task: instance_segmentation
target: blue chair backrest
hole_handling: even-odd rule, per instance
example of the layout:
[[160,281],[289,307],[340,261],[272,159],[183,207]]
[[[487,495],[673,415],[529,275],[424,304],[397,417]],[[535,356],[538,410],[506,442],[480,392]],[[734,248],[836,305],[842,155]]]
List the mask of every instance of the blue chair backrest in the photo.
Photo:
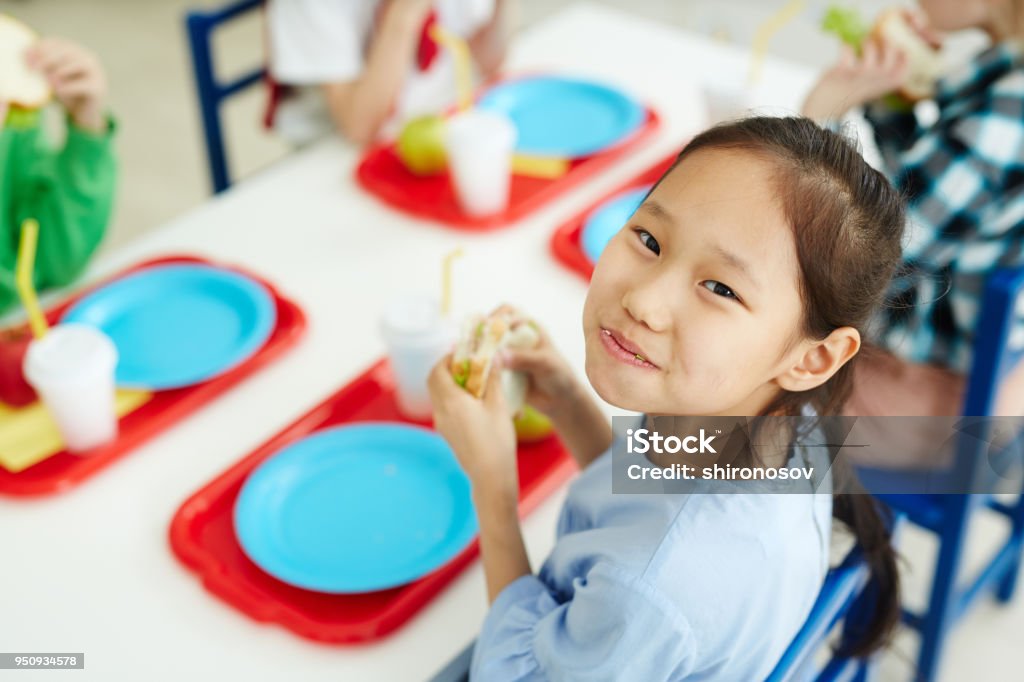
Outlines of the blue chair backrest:
[[[827,575],[818,596],[806,621],[765,682],[789,682],[809,664],[826,641],[833,628],[851,609],[859,596],[863,594],[870,577],[868,567],[859,548],[854,548],[840,565],[831,569]],[[856,665],[856,661],[849,661],[850,665]]]
[[[839,566],[830,569],[804,625],[785,651],[766,682],[789,682],[799,674],[805,671],[826,641],[831,630],[851,611],[858,597],[863,594],[869,578],[869,571],[860,548],[854,548]],[[858,666],[857,660],[835,660],[827,668]]]
[[[855,633],[868,623],[874,614],[876,593],[871,582],[870,570],[861,547],[855,545],[839,565],[829,569],[817,598],[804,624],[767,678],[765,682],[790,682],[795,679],[803,679],[811,672],[817,654],[828,641],[833,628],[843,620],[846,634]],[[828,680],[853,679],[859,673],[865,673],[870,662],[862,659],[844,658],[835,654],[822,669],[815,671],[814,679],[820,682]],[[891,539],[896,543],[905,522],[905,515],[885,511]]]
[[192,64],[202,119],[212,186],[216,194],[230,187],[231,182],[225,152],[220,110],[224,100],[261,81],[266,76],[266,69],[262,65],[236,78],[224,81],[217,78],[212,56],[212,36],[215,30],[233,19],[261,7],[264,0],[241,0],[217,9],[190,11],[186,16],[186,26],[192,58]]
[[974,340],[973,360],[968,382],[963,411],[964,416],[985,416],[993,414],[1000,384],[1019,361],[1024,350],[1024,325],[1020,324],[1024,317],[1024,300],[1020,295],[1024,285],[1024,268],[998,270],[987,278]]

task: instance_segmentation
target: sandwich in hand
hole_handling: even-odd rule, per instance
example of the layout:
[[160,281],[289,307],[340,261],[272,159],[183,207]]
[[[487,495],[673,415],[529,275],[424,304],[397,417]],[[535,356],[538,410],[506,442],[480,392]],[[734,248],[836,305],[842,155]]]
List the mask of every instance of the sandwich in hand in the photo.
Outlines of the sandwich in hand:
[[47,104],[51,97],[51,89],[47,81],[40,72],[29,67],[26,60],[26,52],[39,38],[29,27],[7,15],[0,14],[0,101],[22,109],[37,109]]
[[[450,369],[455,381],[476,397],[483,398],[495,357],[503,349],[523,349],[535,347],[540,341],[539,333],[533,324],[517,313],[504,308],[487,316],[472,316],[464,325],[452,357]],[[520,372],[505,370],[502,379],[502,386],[510,414],[515,415],[523,408],[527,386],[527,377]]]
[[832,7],[826,14],[823,24],[823,29],[836,35],[844,42],[859,52],[866,41],[875,40],[895,47],[902,51],[908,61],[908,75],[897,93],[910,103],[933,97],[935,90],[935,84],[942,75],[943,67],[939,46],[928,41],[913,25],[905,12],[899,9],[893,8],[882,11],[872,26],[867,26],[856,11]]

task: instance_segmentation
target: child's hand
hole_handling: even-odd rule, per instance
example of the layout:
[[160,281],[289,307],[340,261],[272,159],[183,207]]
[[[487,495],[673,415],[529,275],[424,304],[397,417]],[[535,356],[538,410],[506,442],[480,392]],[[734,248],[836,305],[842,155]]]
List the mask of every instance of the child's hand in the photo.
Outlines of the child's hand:
[[0,130],[2,130],[5,126],[9,106],[8,101],[0,100]]
[[67,110],[73,122],[77,127],[96,133],[102,133],[106,127],[104,104],[107,91],[107,81],[101,65],[95,54],[74,43],[59,38],[45,38],[34,45],[26,54],[28,64],[42,72],[52,87],[56,97]]
[[[528,377],[528,387],[526,402],[549,417],[556,418],[578,394],[576,390],[578,386],[575,376],[571,368],[554,346],[546,332],[534,323],[530,322],[539,333],[540,343],[532,349],[506,349],[502,354],[503,365],[508,369],[523,372]],[[501,306],[498,311],[506,310],[512,313],[515,309],[508,306]]]
[[501,383],[501,360],[497,357],[493,362],[483,398],[478,399],[457,384],[450,371],[451,356],[447,355],[435,366],[428,381],[433,408],[435,428],[448,442],[474,487],[489,488],[499,487],[513,493],[518,492],[515,428],[507,410]]
[[819,121],[840,117],[852,108],[870,102],[896,90],[906,79],[908,72],[908,61],[905,54],[897,48],[878,41],[870,41],[864,44],[861,56],[857,57],[849,47],[843,45],[839,62],[826,72],[810,92],[805,100],[802,113],[806,116]]
[[931,27],[925,14],[918,10],[904,9],[902,13],[907,22],[918,34],[922,38],[934,49],[940,49],[942,45],[942,36]]

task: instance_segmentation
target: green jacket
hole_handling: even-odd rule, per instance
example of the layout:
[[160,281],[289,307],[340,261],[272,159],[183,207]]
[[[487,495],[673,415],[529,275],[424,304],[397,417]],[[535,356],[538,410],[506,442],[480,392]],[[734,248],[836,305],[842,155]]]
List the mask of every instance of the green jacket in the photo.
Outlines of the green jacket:
[[34,274],[35,284],[38,290],[68,284],[78,276],[102,239],[110,217],[116,178],[116,164],[112,148],[113,122],[104,134],[98,135],[81,130],[69,123],[66,144],[58,151],[47,145],[38,114],[23,114],[17,117],[12,115],[0,132],[0,315],[18,302],[14,276],[21,225],[24,220],[34,217],[40,225]]

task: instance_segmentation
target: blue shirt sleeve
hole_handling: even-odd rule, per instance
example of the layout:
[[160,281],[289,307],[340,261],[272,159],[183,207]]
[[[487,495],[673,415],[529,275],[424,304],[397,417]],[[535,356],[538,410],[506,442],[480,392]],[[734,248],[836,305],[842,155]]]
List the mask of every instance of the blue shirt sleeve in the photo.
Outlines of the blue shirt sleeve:
[[600,681],[621,679],[622,671],[629,670],[631,678],[653,682],[682,678],[690,671],[696,659],[695,639],[685,618],[671,609],[669,601],[651,584],[625,570],[606,563],[597,563],[575,580],[572,598],[561,603],[551,594],[542,580],[535,576],[523,576],[506,587],[494,602],[486,618],[474,651],[470,679],[491,682],[552,679]]

